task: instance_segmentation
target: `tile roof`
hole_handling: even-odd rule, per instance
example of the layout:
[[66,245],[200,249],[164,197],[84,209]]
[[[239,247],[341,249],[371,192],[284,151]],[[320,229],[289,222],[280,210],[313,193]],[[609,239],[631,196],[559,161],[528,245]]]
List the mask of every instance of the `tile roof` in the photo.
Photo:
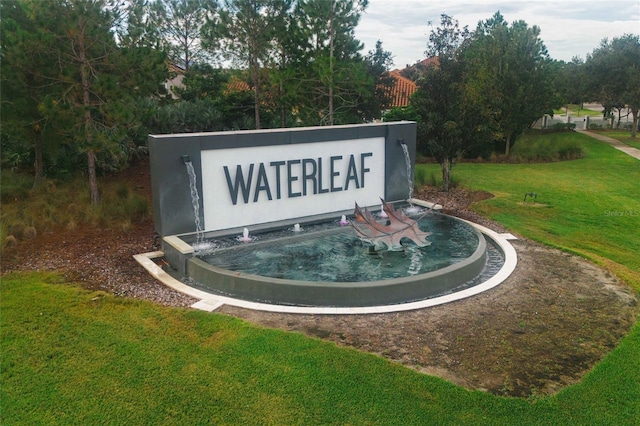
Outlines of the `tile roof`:
[[[389,72],[394,79],[394,83],[390,90],[390,100],[389,108],[398,107],[404,107],[409,105],[410,98],[417,89],[416,83],[412,80],[402,75],[402,70],[397,69]],[[411,70],[417,68],[418,72],[430,66],[439,66],[439,61],[438,57],[431,57],[423,60],[410,67],[404,68]]]
[[185,73],[185,69],[171,62],[167,62],[167,65],[170,72],[173,73],[180,75]]
[[[394,81],[393,86],[389,88],[390,101],[389,108],[398,107],[403,107],[409,104],[410,98],[417,89],[416,83],[401,75],[401,70],[394,70],[389,72]],[[225,94],[236,92],[250,91],[250,87],[246,82],[235,76],[226,84]],[[173,64],[169,63],[169,70],[181,76],[184,72],[183,69]],[[430,58],[420,62],[424,67],[432,64],[438,65],[437,58]]]
[[409,79],[402,76],[398,70],[390,71],[390,75],[394,78],[394,83],[390,90],[390,101],[389,108],[408,106],[411,95],[417,90],[417,85]]
[[226,85],[224,92],[226,94],[241,92],[246,92],[251,90],[249,84],[245,81],[236,76],[232,76]]
[[419,62],[423,67],[427,67],[432,65],[438,67],[439,65],[439,57],[436,56],[434,57],[427,58]]

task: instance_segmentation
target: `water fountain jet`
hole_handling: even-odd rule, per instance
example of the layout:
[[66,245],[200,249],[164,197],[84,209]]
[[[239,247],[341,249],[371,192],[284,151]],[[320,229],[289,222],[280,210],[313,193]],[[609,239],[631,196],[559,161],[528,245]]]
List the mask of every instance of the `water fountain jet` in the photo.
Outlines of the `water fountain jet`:
[[237,237],[237,240],[241,242],[246,243],[253,241],[253,237],[250,236],[249,229],[245,227],[243,230],[242,235]]

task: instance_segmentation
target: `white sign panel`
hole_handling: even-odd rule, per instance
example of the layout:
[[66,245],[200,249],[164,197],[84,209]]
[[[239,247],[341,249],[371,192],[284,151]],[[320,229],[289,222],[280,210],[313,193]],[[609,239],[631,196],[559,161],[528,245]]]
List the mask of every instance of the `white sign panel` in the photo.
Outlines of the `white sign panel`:
[[256,224],[353,209],[355,202],[363,206],[380,204],[380,197],[384,197],[385,179],[384,137],[302,144],[210,150],[201,151],[204,222],[205,231],[221,230],[236,227],[247,227]]

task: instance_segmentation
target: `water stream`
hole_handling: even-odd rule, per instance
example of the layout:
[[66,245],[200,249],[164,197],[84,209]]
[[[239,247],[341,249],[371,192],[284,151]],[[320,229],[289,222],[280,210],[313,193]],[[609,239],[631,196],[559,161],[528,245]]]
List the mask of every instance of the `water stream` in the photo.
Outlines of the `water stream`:
[[196,250],[199,246],[204,246],[204,231],[201,224],[199,210],[199,196],[197,188],[197,184],[195,170],[191,161],[185,161],[186,166],[188,175],[189,176],[190,190],[191,197],[194,215],[194,219],[196,228],[196,239],[195,246]]
[[401,145],[404,153],[407,172],[407,178],[409,190],[408,198],[409,202],[413,197],[414,187],[411,171],[411,161],[410,156],[407,145],[403,142]]

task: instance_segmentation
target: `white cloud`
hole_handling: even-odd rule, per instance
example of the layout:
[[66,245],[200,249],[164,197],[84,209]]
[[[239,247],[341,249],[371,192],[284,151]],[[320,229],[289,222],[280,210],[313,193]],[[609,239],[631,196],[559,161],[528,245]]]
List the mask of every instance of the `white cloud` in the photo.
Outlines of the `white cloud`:
[[437,2],[428,0],[370,0],[369,5],[356,30],[356,37],[365,44],[364,53],[374,49],[376,40],[382,40],[384,50],[392,51],[395,67],[400,68],[423,59],[430,31],[429,20],[437,27],[443,12],[473,30],[479,21],[488,19],[499,10],[507,22],[523,20],[530,26],[536,25],[541,28],[541,37],[552,58],[569,61],[574,55],[584,58],[598,46],[603,38],[611,39],[626,33],[640,34],[640,0],[620,0],[613,2],[586,0],[530,1],[482,1],[442,0]]

